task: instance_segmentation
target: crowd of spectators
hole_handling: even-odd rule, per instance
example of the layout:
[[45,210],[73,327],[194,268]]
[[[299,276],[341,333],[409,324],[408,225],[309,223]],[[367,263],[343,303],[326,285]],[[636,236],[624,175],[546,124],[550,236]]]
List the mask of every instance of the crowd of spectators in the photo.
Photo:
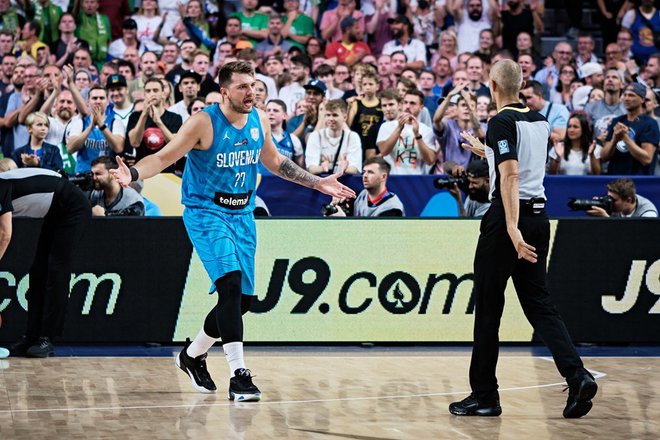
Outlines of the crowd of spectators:
[[[545,27],[546,6],[542,0],[509,0],[504,4],[491,0],[362,0],[287,0],[272,2],[243,0],[0,0],[0,123],[3,156],[13,158],[19,167],[42,167],[74,173],[91,173],[95,165],[106,171],[118,154],[131,163],[164,147],[190,115],[220,101],[215,74],[222,64],[238,59],[252,63],[256,69],[255,105],[267,113],[278,149],[314,174],[333,172],[343,160],[348,161],[347,174],[362,174],[365,161],[380,156],[388,163],[387,175],[444,174],[448,168],[466,170],[475,157],[461,146],[463,131],[483,140],[489,118],[496,113],[488,85],[489,66],[501,59],[514,59],[520,64],[526,83],[519,99],[548,119],[553,134],[548,147],[548,174],[659,175],[660,14],[653,0],[627,0],[623,2],[593,2],[601,28],[596,34],[579,30],[582,2],[572,2],[567,11],[570,29],[561,39]],[[98,205],[110,206],[117,188],[110,186]],[[550,53],[543,53],[543,39],[551,37],[557,42]],[[167,171],[181,174],[186,160],[171,166]],[[94,171],[97,189],[102,175]],[[142,213],[144,208],[126,210]]]

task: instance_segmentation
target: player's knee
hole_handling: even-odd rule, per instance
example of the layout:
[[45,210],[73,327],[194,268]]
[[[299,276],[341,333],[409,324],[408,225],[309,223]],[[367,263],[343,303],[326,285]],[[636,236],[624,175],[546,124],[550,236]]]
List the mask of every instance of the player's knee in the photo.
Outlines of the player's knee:
[[241,295],[241,271],[232,271],[219,278],[214,282],[218,293],[218,303],[236,302],[240,301]]

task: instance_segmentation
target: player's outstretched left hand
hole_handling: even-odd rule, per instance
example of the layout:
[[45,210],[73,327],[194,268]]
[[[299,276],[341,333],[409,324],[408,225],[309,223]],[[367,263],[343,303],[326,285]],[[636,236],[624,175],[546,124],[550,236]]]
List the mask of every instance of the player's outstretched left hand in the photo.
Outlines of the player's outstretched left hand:
[[130,171],[127,165],[123,161],[121,157],[116,158],[118,165],[118,169],[110,169],[109,171],[114,177],[123,187],[128,187],[131,182],[131,176]]
[[350,188],[340,183],[338,180],[343,174],[348,164],[347,160],[341,160],[338,172],[323,178],[321,178],[315,187],[316,190],[340,199],[344,199],[355,198],[356,196],[355,192]]

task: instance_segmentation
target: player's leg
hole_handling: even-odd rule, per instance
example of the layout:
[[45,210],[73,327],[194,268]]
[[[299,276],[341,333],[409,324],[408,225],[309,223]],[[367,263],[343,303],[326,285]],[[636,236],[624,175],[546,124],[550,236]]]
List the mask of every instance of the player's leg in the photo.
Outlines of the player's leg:
[[520,261],[512,275],[513,280],[521,305],[526,316],[536,333],[544,342],[551,352],[557,368],[569,385],[569,395],[566,407],[564,411],[564,416],[570,418],[580,417],[587,414],[592,406],[591,400],[597,392],[597,385],[593,377],[584,367],[574,345],[564,322],[551,300],[546,284],[546,264],[549,245],[549,223],[541,217],[533,216],[522,216],[520,223],[522,232],[528,243],[536,247],[538,262],[533,264],[526,261]]

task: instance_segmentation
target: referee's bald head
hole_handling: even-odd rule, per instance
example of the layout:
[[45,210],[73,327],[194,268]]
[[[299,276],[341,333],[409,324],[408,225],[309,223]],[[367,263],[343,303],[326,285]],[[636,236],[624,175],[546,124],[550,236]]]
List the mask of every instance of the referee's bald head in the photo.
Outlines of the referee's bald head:
[[513,60],[503,59],[494,64],[491,69],[489,77],[491,82],[495,82],[502,93],[509,95],[518,95],[522,82],[522,72],[520,66],[515,62]]

